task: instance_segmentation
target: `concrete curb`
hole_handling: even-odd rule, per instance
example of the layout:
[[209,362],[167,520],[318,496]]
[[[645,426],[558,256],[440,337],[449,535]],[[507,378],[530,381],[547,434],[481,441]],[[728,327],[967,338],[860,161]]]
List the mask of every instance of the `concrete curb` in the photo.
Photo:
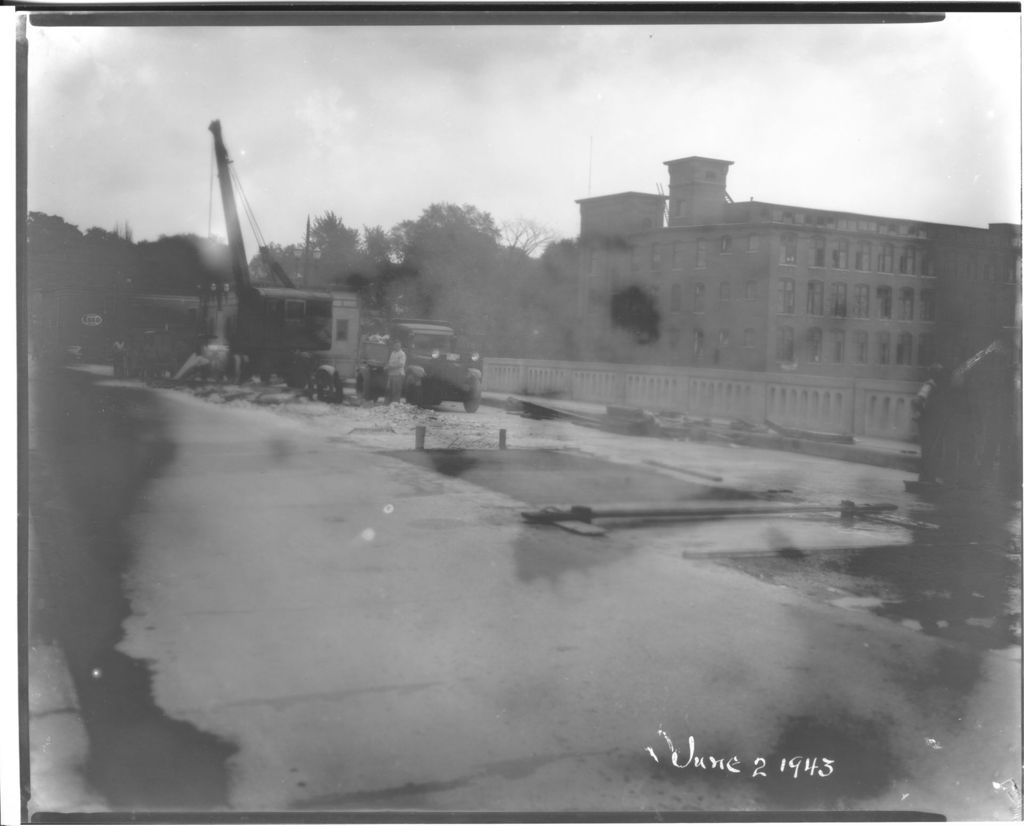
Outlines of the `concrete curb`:
[[[29,746],[29,797],[25,804],[29,818],[40,812],[101,812],[109,810],[106,803],[84,780],[84,767],[89,755],[89,739],[82,719],[76,690],[62,649],[54,642],[36,638],[29,641],[27,655],[27,734]],[[36,541],[31,514],[29,514],[28,527],[27,554],[30,558],[30,580],[39,576],[40,552]],[[38,582],[31,582],[30,587],[35,594],[40,593]]]
[[[784,451],[860,464],[905,471],[909,473],[918,473],[919,457],[916,451],[912,454],[898,452],[895,448],[891,450],[873,447],[862,443],[847,444],[817,441],[783,436],[778,434],[746,431],[727,431],[729,440],[735,444],[761,449]],[[511,396],[541,403],[549,402],[557,406],[564,401],[555,399],[543,399],[513,394],[491,393],[485,391],[482,395],[481,403],[491,407],[506,408],[506,400]],[[582,410],[590,408],[593,415],[604,415],[604,405],[569,402],[565,408]],[[906,449],[911,450],[912,446],[908,445]]]

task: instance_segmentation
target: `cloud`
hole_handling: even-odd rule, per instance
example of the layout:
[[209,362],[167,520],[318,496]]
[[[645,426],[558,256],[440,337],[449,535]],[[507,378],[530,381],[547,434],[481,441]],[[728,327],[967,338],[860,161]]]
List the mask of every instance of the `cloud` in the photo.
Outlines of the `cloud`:
[[139,239],[181,231],[206,232],[209,217],[210,120],[220,118],[239,175],[267,238],[287,243],[301,237],[307,214],[332,209],[353,226],[397,224],[437,201],[474,204],[500,220],[524,215],[572,236],[578,227],[577,197],[668,185],[663,160],[699,153],[734,160],[728,188],[737,197],[964,223],[1013,220],[1019,198],[1019,41],[1004,15],[954,15],[944,23],[910,26],[558,26],[54,28],[30,30],[29,95],[29,205],[85,226],[130,220]]

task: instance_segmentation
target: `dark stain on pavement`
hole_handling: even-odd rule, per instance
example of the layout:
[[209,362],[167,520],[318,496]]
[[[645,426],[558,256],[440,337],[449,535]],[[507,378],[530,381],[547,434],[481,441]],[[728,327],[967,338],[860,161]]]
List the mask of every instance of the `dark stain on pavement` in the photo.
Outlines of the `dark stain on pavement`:
[[388,451],[388,455],[503,494],[532,505],[563,504],[595,504],[630,501],[666,503],[696,499],[751,498],[750,493],[685,481],[642,467],[618,464],[571,451],[543,449],[496,450],[467,450]]
[[164,413],[154,395],[142,389],[98,386],[91,375],[62,370],[40,374],[33,382],[33,422],[39,438],[29,457],[29,489],[41,574],[38,586],[45,594],[41,616],[29,617],[37,629],[53,637],[63,650],[75,688],[91,748],[84,769],[86,779],[114,811],[213,810],[227,806],[228,760],[235,750],[232,745],[189,724],[170,718],[153,702],[150,667],[115,650],[123,635],[122,623],[131,610],[121,584],[134,550],[125,523],[149,482],[172,462],[176,448],[167,435]]
[[437,472],[450,477],[460,477],[473,468],[478,464],[478,459],[464,450],[436,450],[428,453],[432,466]]
[[585,572],[590,569],[620,561],[627,553],[619,545],[603,540],[573,535],[553,526],[525,526],[517,536],[513,545],[513,557],[516,575],[519,581],[529,584],[540,579],[554,585],[569,572]]
[[859,802],[883,794],[903,773],[889,745],[889,726],[877,720],[840,714],[824,719],[813,716],[794,716],[784,722],[781,734],[770,754],[766,755],[765,777],[757,779],[757,789],[772,808],[831,809],[857,806]]
[[478,771],[448,781],[410,782],[402,785],[374,790],[323,795],[295,803],[294,809],[311,810],[344,811],[352,809],[361,809],[438,810],[440,806],[429,798],[431,794],[463,788],[475,782],[495,775],[504,779],[513,780],[527,777],[546,765],[568,759],[575,759],[602,754],[606,752],[563,752],[565,753],[546,754],[495,761],[481,765]]

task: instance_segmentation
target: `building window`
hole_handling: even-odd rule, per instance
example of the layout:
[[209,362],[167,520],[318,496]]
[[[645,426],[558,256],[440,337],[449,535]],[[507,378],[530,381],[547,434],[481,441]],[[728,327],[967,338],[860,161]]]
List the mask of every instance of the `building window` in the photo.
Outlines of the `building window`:
[[731,301],[731,288],[729,282],[721,282],[719,289],[719,301]]
[[870,314],[869,300],[870,292],[869,285],[859,284],[854,286],[854,296],[852,312],[853,316],[859,318],[868,318]]
[[823,237],[817,236],[812,239],[812,262],[811,266],[821,268],[825,267],[826,261],[826,242]]
[[894,249],[891,244],[886,243],[882,245],[878,260],[878,271],[885,273],[893,273],[893,261]]
[[707,249],[707,245],[706,240],[698,238],[696,252],[696,268],[701,269],[706,267]]
[[898,263],[900,274],[915,274],[916,270],[916,250],[912,247],[903,247],[901,251]]
[[847,284],[838,282],[831,285],[831,290],[830,313],[833,317],[846,317],[847,313]]
[[780,263],[784,265],[795,265],[796,261],[797,240],[795,235],[791,234],[782,235],[782,239],[781,259]]
[[878,306],[879,318],[884,319],[892,319],[892,288],[883,286],[876,289],[876,297]]
[[835,330],[831,332],[832,342],[832,361],[838,364],[843,363],[845,359],[845,332],[841,330]]
[[925,334],[919,335],[918,346],[918,364],[924,366],[930,366],[934,361],[934,347],[932,334]]
[[895,363],[898,365],[908,365],[912,364],[912,348],[913,336],[908,332],[898,334],[897,338]]
[[869,340],[867,331],[859,331],[854,332],[854,337],[855,357],[858,364],[864,364],[868,363],[869,355]]
[[657,244],[652,244],[650,251],[650,260],[652,272],[656,275],[660,274],[661,264],[661,255],[660,246]]
[[745,348],[754,348],[754,330],[751,328],[745,328],[743,334],[742,346]]
[[703,313],[705,308],[705,285],[700,282],[694,283],[694,312],[699,313]]
[[926,252],[922,254],[921,261],[920,274],[925,277],[933,277],[933,262],[931,256]]
[[936,314],[935,291],[930,289],[921,290],[921,321],[934,321],[936,318]]
[[731,249],[732,241],[731,236],[727,235],[721,237],[720,242],[720,253],[730,253]]
[[890,334],[887,332],[880,332],[878,335],[878,365],[888,365],[890,362]]
[[638,273],[641,268],[642,251],[640,247],[633,247],[631,251],[631,269],[634,273]]
[[694,360],[700,360],[704,351],[704,336],[703,331],[699,328],[695,328],[693,336],[693,356]]
[[777,329],[776,344],[776,357],[778,361],[788,363],[794,362],[794,344],[793,327],[784,326]]
[[816,280],[808,281],[807,292],[807,314],[818,316],[824,315],[824,283]]
[[679,312],[681,309],[681,294],[682,288],[679,283],[672,283],[670,290],[670,304],[669,308],[671,312]]
[[902,288],[899,292],[899,298],[898,309],[899,311],[898,320],[903,321],[912,321],[914,317],[914,290],[911,288]]
[[673,245],[673,269],[683,269],[683,260],[684,244],[680,242],[675,242]]
[[756,252],[759,247],[759,236],[755,235],[750,235],[747,239],[747,252],[749,253]]
[[832,252],[832,267],[839,269],[848,269],[849,245],[847,239],[839,239],[836,243],[836,245]]
[[757,282],[752,280],[746,282],[744,292],[745,299],[750,300],[755,300],[757,297]]
[[349,319],[335,319],[335,341],[339,342],[348,340],[349,326]]
[[854,264],[857,271],[870,271],[871,267],[871,244],[868,242],[859,242],[856,246]]
[[726,348],[730,346],[731,340],[731,335],[729,330],[723,329],[719,331],[718,338],[718,343],[720,348]]
[[821,362],[822,354],[822,332],[820,328],[814,327],[807,330],[807,349],[808,361],[816,364]]
[[777,312],[785,314],[793,314],[795,311],[795,283],[793,279],[787,278],[779,279]]

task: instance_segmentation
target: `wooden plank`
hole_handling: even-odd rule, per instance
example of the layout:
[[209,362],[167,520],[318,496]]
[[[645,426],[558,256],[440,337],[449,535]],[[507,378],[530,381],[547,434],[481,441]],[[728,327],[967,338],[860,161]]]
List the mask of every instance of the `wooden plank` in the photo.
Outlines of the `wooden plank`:
[[522,512],[522,517],[529,522],[550,523],[564,519],[586,522],[602,518],[642,518],[711,519],[731,517],[764,516],[807,513],[837,513],[844,517],[882,513],[896,510],[898,506],[891,504],[870,504],[858,506],[851,502],[844,502],[834,506],[806,505],[767,501],[728,501],[690,500],[672,503],[611,503],[592,506],[580,505],[568,505],[548,506],[539,510]]

